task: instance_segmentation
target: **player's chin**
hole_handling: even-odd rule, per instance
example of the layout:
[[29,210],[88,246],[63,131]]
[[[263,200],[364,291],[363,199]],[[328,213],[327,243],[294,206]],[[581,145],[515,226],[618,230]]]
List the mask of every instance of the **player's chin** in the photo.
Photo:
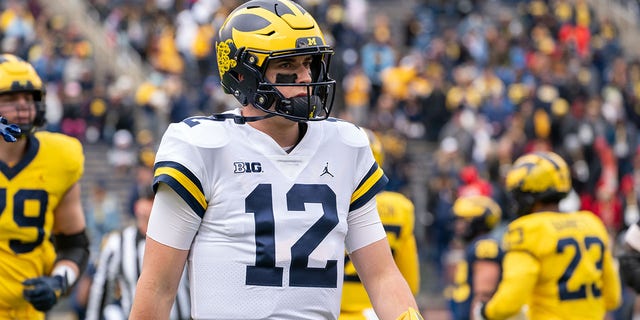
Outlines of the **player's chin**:
[[32,119],[28,119],[20,118],[16,119],[6,118],[9,124],[15,124],[19,126],[27,126],[34,122],[33,121]]

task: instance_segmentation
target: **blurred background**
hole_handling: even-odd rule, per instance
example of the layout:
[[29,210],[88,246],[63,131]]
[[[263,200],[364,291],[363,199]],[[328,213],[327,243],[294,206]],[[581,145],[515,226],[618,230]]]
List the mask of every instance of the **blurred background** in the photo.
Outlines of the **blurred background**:
[[[486,194],[506,206],[502,178],[511,161],[526,151],[552,150],[562,155],[571,166],[575,191],[562,203],[566,210],[588,209],[596,212],[616,239],[639,217],[640,173],[639,135],[640,115],[640,47],[639,4],[637,0],[298,0],[321,24],[328,42],[336,48],[331,71],[339,86],[332,115],[370,128],[380,135],[387,156],[384,168],[391,181],[386,188],[406,194],[416,205],[416,230],[422,267],[422,290],[418,300],[428,319],[447,319],[451,266],[460,259],[460,251],[452,246],[451,204],[460,194]],[[84,205],[96,255],[103,234],[132,222],[132,203],[151,182],[155,149],[166,126],[189,116],[221,112],[237,106],[234,98],[221,92],[213,45],[217,31],[226,16],[241,0],[0,0],[0,49],[31,61],[47,86],[47,129],[75,136],[83,142],[86,155],[86,173],[82,181]],[[51,319],[76,319],[74,298],[58,305]],[[624,308],[634,308],[635,295],[626,291]],[[621,311],[611,314],[611,319],[631,319]]]

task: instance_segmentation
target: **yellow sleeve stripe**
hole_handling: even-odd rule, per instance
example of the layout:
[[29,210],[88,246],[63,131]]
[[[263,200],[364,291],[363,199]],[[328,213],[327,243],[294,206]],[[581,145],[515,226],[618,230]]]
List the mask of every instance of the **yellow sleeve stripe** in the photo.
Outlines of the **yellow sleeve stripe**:
[[184,166],[178,163],[169,161],[156,163],[154,170],[154,176],[153,187],[156,191],[159,183],[163,182],[170,186],[194,211],[198,216],[203,217],[207,207],[207,201],[200,182],[196,176]]
[[388,178],[384,174],[383,170],[374,162],[373,166],[361,181],[352,196],[349,211],[355,210],[361,207],[365,204],[379,192],[384,188],[388,181]]

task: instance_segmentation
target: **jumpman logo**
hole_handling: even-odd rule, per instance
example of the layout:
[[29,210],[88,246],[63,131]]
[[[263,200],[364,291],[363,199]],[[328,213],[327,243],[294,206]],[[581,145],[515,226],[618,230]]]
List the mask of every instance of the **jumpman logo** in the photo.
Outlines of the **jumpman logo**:
[[334,177],[334,175],[329,172],[328,166],[328,162],[327,162],[324,168],[323,173],[319,176],[322,176],[326,174],[331,175],[329,176]]

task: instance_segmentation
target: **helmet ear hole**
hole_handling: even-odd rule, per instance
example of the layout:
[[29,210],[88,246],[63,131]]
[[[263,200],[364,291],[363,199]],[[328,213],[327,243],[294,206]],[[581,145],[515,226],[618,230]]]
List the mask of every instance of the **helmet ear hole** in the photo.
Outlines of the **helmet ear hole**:
[[256,56],[252,54],[248,54],[248,56],[246,60],[249,64],[257,66],[259,61],[257,57],[258,56]]
[[270,107],[269,103],[268,105],[269,100],[266,95],[262,94],[256,94],[254,103],[255,104],[260,107],[267,109],[271,108]]

